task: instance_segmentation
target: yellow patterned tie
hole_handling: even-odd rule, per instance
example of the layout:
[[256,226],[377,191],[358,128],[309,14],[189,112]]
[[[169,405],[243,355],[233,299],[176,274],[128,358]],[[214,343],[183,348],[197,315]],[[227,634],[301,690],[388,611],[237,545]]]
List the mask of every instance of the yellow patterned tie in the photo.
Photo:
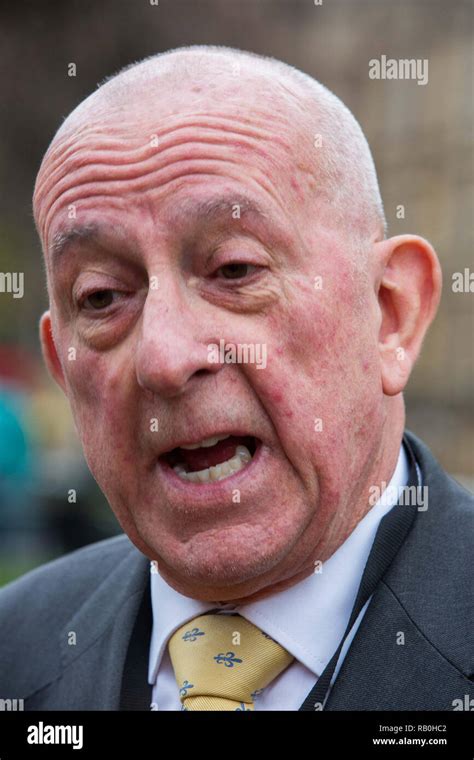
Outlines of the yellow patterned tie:
[[254,696],[262,690],[294,660],[293,656],[263,631],[238,614],[204,614],[189,621],[175,632],[170,638],[168,648],[179,690],[183,710],[196,711],[245,711],[254,710]]

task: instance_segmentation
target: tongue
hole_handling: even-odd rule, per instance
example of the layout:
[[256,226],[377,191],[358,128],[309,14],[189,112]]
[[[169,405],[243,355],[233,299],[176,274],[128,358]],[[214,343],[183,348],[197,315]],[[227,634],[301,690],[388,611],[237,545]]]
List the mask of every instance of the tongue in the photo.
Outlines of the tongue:
[[237,446],[242,444],[248,446],[249,442],[249,438],[245,437],[230,436],[229,438],[218,442],[215,446],[209,447],[203,447],[191,450],[179,448],[178,453],[179,460],[187,465],[188,471],[198,471],[221,463],[233,457]]

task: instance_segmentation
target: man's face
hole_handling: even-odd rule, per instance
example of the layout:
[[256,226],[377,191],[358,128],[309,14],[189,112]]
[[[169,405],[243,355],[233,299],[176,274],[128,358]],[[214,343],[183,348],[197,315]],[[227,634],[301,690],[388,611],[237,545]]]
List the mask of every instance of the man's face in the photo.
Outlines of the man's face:
[[[336,227],[329,202],[324,202],[302,143],[313,138],[267,102],[257,86],[240,103],[217,107],[198,94],[169,93],[164,106],[132,110],[128,115],[92,120],[60,141],[42,170],[37,187],[39,224],[46,250],[64,232],[65,249],[47,257],[53,331],[68,395],[89,466],[128,536],[147,556],[157,560],[162,575],[181,592],[206,599],[238,598],[310,573],[316,560],[323,560],[354,517],[354,506],[363,494],[383,426],[383,398],[377,352],[376,299],[372,288],[364,289],[354,274],[348,235]],[[210,363],[209,344],[251,345],[266,362]],[[221,459],[234,459],[230,474],[217,469],[220,479],[197,481],[188,473]],[[197,450],[180,448],[216,436],[233,438]],[[245,445],[252,457],[234,460],[236,445]]]

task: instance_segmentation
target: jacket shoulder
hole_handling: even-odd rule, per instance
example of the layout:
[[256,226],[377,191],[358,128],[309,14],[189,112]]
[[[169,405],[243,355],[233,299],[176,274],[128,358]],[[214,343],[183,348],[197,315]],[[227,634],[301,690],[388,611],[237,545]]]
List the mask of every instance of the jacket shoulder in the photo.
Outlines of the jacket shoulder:
[[20,640],[29,633],[32,639],[42,630],[58,630],[58,626],[67,621],[118,564],[132,552],[138,552],[125,534],[119,536],[93,543],[40,566],[6,585],[0,589],[0,639],[3,651],[6,643]]

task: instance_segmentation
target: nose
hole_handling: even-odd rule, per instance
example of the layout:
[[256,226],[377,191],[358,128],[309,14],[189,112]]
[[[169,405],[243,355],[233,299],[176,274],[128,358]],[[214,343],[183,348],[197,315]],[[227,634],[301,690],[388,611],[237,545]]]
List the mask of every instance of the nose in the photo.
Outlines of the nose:
[[217,365],[209,363],[207,345],[214,340],[206,339],[206,325],[205,304],[196,303],[191,306],[177,287],[168,282],[158,291],[149,290],[142,314],[141,332],[135,355],[135,364],[137,380],[141,387],[163,398],[170,398],[181,395],[194,377],[214,374],[221,368]]

